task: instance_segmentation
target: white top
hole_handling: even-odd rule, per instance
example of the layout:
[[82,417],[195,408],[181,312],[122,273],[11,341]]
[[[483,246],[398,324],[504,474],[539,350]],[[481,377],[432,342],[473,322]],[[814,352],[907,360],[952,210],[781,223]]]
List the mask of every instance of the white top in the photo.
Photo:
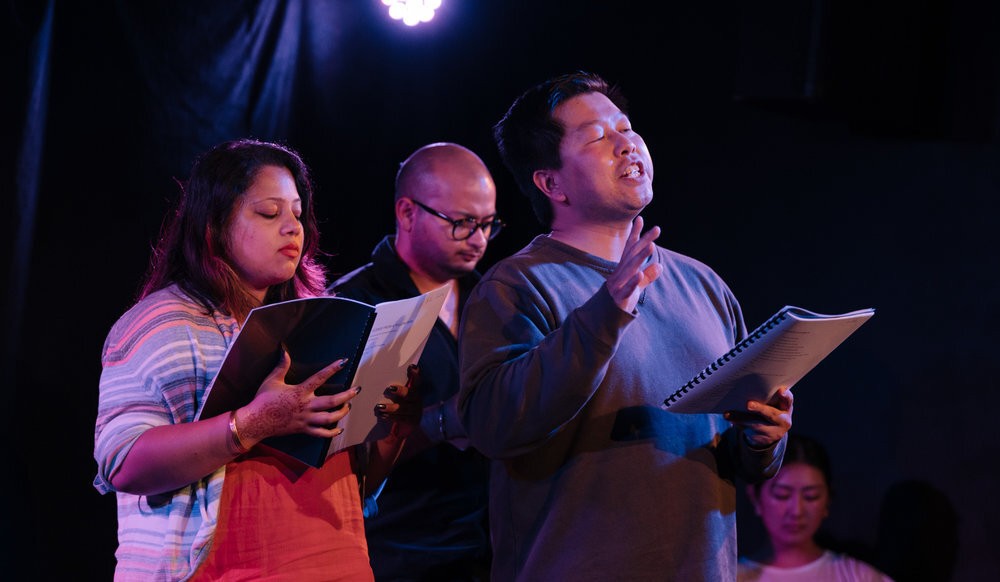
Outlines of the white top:
[[737,582],[892,582],[892,579],[867,563],[845,555],[826,550],[818,559],[805,565],[791,568],[781,568],[764,565],[743,557],[739,558]]

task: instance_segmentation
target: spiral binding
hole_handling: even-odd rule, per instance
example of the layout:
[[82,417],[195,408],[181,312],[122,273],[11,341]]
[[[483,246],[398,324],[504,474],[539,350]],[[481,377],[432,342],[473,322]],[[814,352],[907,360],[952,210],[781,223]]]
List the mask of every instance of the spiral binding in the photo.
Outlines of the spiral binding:
[[664,402],[664,406],[668,407],[677,402],[685,394],[717,371],[724,365],[749,347],[787,317],[788,311],[783,309],[782,311],[760,326],[735,346],[722,356],[718,358],[683,386],[668,397]]

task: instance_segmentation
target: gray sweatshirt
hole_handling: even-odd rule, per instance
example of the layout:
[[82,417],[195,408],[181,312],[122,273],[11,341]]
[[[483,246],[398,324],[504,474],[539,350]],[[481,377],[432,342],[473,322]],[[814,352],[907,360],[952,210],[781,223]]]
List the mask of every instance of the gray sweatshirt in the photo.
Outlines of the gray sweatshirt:
[[734,480],[738,476],[752,483],[773,475],[780,463],[784,442],[763,451],[750,449],[740,433],[719,415],[669,413],[660,407],[664,398],[747,334],[740,307],[726,284],[705,264],[658,246],[655,258],[663,267],[663,274],[645,290],[635,313],[627,314],[617,307],[603,284],[616,265],[542,235],[486,272],[466,304],[459,341],[461,374],[460,411],[473,446],[491,458],[490,521],[494,552],[493,579],[502,581],[607,580],[735,580],[737,559]]

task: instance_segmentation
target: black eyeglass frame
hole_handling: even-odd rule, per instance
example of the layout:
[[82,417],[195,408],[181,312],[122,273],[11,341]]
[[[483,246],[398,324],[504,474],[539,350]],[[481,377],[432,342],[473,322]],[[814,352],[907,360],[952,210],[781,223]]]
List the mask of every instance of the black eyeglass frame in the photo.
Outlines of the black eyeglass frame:
[[[505,224],[499,217],[495,216],[491,219],[483,222],[480,222],[473,218],[453,219],[441,212],[436,210],[417,200],[411,199],[412,202],[425,211],[452,224],[452,238],[457,241],[461,241],[466,240],[474,236],[477,230],[481,229],[486,235],[487,240],[491,240],[497,236]],[[471,227],[469,234],[463,238],[459,238],[456,233],[459,227]]]

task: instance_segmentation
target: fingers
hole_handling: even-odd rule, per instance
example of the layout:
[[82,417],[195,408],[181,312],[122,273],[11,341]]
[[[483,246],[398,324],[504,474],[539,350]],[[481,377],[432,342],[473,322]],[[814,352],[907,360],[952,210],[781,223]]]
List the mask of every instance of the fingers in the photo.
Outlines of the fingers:
[[745,410],[732,410],[724,412],[724,417],[732,423],[749,427],[767,425],[775,425],[777,417],[781,414],[778,410],[770,406],[762,404],[757,401],[749,401]]
[[[311,376],[297,386],[313,392],[321,386],[336,373],[343,369],[347,362],[347,358],[342,358],[331,363]],[[281,354],[281,358],[278,363],[265,380],[263,384],[272,384],[276,382],[284,382],[291,365],[291,358],[287,350],[283,348]]]
[[734,410],[723,413],[725,418],[734,424],[748,427],[755,426],[759,426],[772,423],[766,416],[757,413],[745,411]]
[[644,218],[640,215],[633,220],[627,243],[634,244],[642,238],[646,238],[648,243],[655,239],[660,235],[660,230],[658,226],[655,226],[645,233],[641,232],[644,227]]
[[357,396],[363,389],[359,386],[352,389],[343,391],[332,395],[317,396],[310,401],[308,407],[308,411],[325,411],[336,408],[342,407]]
[[[342,406],[318,412],[314,417],[314,422],[322,426],[329,426],[343,419],[352,410],[352,404],[349,402],[345,402]],[[350,391],[352,397],[358,393],[354,391]]]
[[654,227],[644,234],[639,236],[644,223],[640,215],[634,220],[618,265],[608,279],[607,288],[616,304],[627,312],[633,311],[642,290],[658,278],[662,272],[662,267],[658,262],[649,260],[655,255],[655,241],[660,235],[660,227]]
[[411,364],[407,369],[407,382],[406,386],[409,387],[415,385],[419,381],[420,375],[419,366],[416,364]]
[[[640,236],[641,229],[644,221],[640,215],[633,222],[633,226],[622,254],[618,268],[629,275],[629,279],[633,279],[632,274],[641,273],[646,276],[658,273],[658,267],[654,267],[655,263],[646,267],[641,266],[655,254],[655,242],[661,234],[661,228],[655,226]],[[639,282],[643,282],[640,277]]]
[[786,387],[782,387],[770,398],[766,404],[758,401],[748,401],[746,410],[742,411],[735,410],[724,413],[724,417],[735,425],[739,426],[744,429],[746,437],[753,446],[768,446],[781,439],[791,428],[792,420],[793,397],[791,391]]
[[[343,430],[335,425],[348,415],[352,407],[352,401],[363,388],[357,387],[334,394],[316,395],[316,390],[323,386],[338,372],[345,368],[348,360],[343,358],[335,361],[310,376],[304,381],[296,385],[272,386],[273,395],[286,394],[285,398],[277,398],[277,402],[283,402],[285,406],[296,403],[294,409],[285,408],[289,424],[280,429],[282,433],[301,432],[318,436],[334,436]],[[410,422],[412,418],[419,419],[422,405],[418,388],[419,368],[415,365],[408,367],[406,384],[387,387],[383,397],[376,406],[376,414],[393,422]],[[291,362],[287,351],[283,351],[281,360],[271,375],[283,383]],[[293,393],[295,398],[286,398]]]
[[403,386],[395,385],[387,387],[384,392],[384,396],[375,406],[375,413],[381,419],[397,423],[418,424],[422,413],[422,399],[419,391],[412,386],[415,379],[415,367],[411,366],[408,371],[409,377],[407,384]]
[[644,220],[641,215],[635,218],[632,223],[632,227],[628,237],[628,244],[634,244],[640,237],[644,224]]
[[[652,228],[640,237],[634,227],[625,246],[620,263],[628,266],[637,270],[639,265],[653,255],[654,251],[654,241],[657,240],[661,233],[661,229],[657,226]],[[641,217],[636,220],[641,222]]]
[[380,410],[387,410],[394,411],[399,408],[420,401],[420,396],[419,391],[412,386],[409,380],[406,385],[393,385],[386,388],[384,392],[385,398],[380,400],[379,403],[387,405]]
[[793,409],[794,397],[790,389],[786,387],[781,387],[771,398],[768,402],[767,405],[782,411],[790,411]]
[[338,372],[343,369],[347,362],[347,358],[342,358],[333,362],[322,369],[315,373],[299,385],[309,388],[309,390],[314,391],[324,384],[328,379]]
[[747,409],[752,413],[754,413],[766,419],[770,425],[777,427],[782,430],[787,431],[791,426],[791,417],[794,399],[790,390],[786,387],[782,387],[769,399],[767,403],[762,403],[758,401],[752,401],[748,402]]
[[288,384],[286,380],[291,364],[291,357],[283,346],[279,362],[261,385],[251,405],[253,422],[250,429],[263,438],[286,434],[303,433],[326,437],[333,436],[334,424],[343,418],[350,410],[349,402],[357,395],[360,389],[348,390],[329,395],[317,395],[316,391],[325,385],[332,389],[339,387],[327,384],[330,378],[345,367],[348,361],[346,357],[336,360],[313,374],[299,384]]

